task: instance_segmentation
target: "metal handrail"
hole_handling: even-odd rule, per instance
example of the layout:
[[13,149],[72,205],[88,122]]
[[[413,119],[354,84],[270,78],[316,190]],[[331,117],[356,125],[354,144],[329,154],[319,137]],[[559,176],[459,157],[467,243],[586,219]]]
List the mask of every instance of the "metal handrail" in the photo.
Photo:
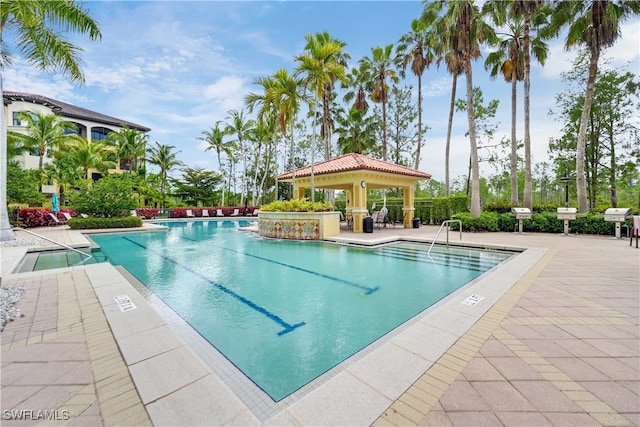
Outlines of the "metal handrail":
[[[434,239],[431,244],[427,253],[429,255],[434,244],[443,228],[446,224],[450,224],[452,222],[458,222],[460,226],[460,231],[459,229],[460,236],[460,240],[462,240],[462,224],[461,220],[453,219],[451,220],[445,220],[441,225]],[[446,231],[446,241],[447,249],[449,244],[449,239],[448,234],[449,228],[447,228]]]
[[69,250],[74,251],[88,258],[81,260],[80,264],[83,264],[91,258],[94,257],[90,254],[88,254],[79,250],[64,244],[56,241],[47,237],[20,227],[13,227],[13,230],[19,230],[43,239],[65,248]]

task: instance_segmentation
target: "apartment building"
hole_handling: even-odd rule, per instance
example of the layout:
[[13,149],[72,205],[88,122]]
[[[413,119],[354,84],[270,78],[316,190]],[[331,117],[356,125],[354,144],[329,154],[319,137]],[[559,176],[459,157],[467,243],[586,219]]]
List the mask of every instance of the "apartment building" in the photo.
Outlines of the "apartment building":
[[[76,125],[78,135],[90,141],[104,140],[110,132],[117,132],[126,127],[138,130],[143,133],[150,132],[150,128],[131,122],[86,109],[40,95],[7,91],[3,91],[3,105],[7,121],[8,131],[27,133],[26,125],[19,120],[19,112],[24,111],[30,111],[42,114],[49,114],[54,113]],[[37,153],[26,153],[14,158],[25,169],[38,169],[39,159]],[[42,193],[55,193],[55,186],[43,186],[53,188],[43,188]],[[45,157],[44,162],[51,162],[51,158]],[[116,171],[120,169],[119,164]]]

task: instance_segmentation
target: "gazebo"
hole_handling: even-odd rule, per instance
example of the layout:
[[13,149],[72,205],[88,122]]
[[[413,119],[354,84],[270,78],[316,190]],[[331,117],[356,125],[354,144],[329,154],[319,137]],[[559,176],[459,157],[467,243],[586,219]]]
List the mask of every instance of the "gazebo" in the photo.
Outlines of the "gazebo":
[[431,179],[430,174],[399,165],[372,158],[358,153],[351,153],[278,175],[278,180],[285,182],[294,182],[293,198],[304,198],[305,190],[310,188],[342,190],[346,191],[346,207],[347,213],[352,215],[355,232],[363,232],[363,219],[368,216],[367,203],[367,189],[403,188],[403,196],[404,228],[411,228],[415,210],[414,203],[414,188],[417,181]]

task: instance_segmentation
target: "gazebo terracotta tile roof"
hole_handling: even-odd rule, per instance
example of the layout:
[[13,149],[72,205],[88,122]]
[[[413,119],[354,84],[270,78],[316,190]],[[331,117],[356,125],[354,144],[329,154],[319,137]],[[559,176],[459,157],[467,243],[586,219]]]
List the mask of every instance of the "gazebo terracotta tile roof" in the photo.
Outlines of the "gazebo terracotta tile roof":
[[[314,164],[314,175],[321,175],[356,170],[370,170],[427,179],[431,178],[430,174],[403,166],[369,157],[358,153],[350,153],[322,162]],[[305,177],[311,175],[311,166],[306,166],[295,170],[295,177]],[[291,179],[294,173],[290,171],[278,175],[279,180]]]
[[3,91],[4,104],[11,101],[22,101],[35,103],[49,107],[55,113],[61,116],[71,118],[87,120],[99,123],[122,127],[126,126],[143,132],[147,132],[151,130],[150,128],[93,111],[40,95],[8,91]]

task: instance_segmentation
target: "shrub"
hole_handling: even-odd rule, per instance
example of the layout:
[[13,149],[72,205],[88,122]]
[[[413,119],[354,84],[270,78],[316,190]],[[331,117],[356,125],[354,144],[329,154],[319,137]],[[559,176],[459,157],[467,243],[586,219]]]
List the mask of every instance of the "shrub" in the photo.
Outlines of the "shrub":
[[319,212],[334,211],[333,207],[330,202],[326,201],[322,202],[311,202],[306,199],[295,199],[291,200],[275,201],[266,205],[261,206],[260,210],[267,212]]
[[136,210],[135,208],[136,214],[137,216],[147,218],[145,219],[150,219],[154,218],[158,215],[159,211],[159,209],[155,208],[137,208]]
[[[481,212],[480,216],[474,219],[469,212],[461,212],[456,215],[456,219],[462,220],[463,231],[470,231],[474,232],[487,231],[499,231],[498,218],[498,214],[494,212]],[[452,223],[451,228],[457,231],[459,223]]]
[[104,177],[81,192],[75,192],[71,198],[71,203],[77,211],[95,217],[115,217],[130,216],[130,211],[136,207],[137,202],[134,196],[132,180],[128,175],[113,174]]
[[132,216],[125,216],[127,217],[104,218],[93,217],[81,218],[76,217],[68,222],[70,228],[75,230],[82,229],[99,229],[122,228],[129,228],[140,227],[143,225],[141,218]]
[[[50,209],[38,208],[25,208],[18,211],[15,226],[22,226],[26,228],[33,227],[46,226],[52,223],[49,213],[51,213]],[[73,209],[67,208],[62,208],[56,215],[60,221],[66,221],[66,218],[60,213],[64,212],[69,213],[72,217],[76,215]]]

